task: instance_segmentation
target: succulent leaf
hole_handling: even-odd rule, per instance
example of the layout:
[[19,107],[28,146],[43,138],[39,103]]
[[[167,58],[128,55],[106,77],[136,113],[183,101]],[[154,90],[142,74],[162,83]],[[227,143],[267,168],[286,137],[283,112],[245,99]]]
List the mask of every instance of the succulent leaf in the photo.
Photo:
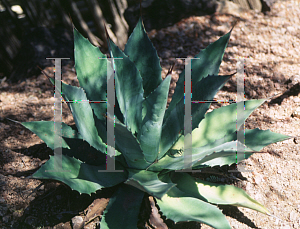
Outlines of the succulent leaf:
[[266,214],[270,214],[270,212],[261,204],[255,200],[250,197],[245,191],[232,185],[225,185],[217,184],[205,181],[191,177],[189,174],[183,173],[172,173],[171,180],[177,184],[177,188],[186,193],[194,197],[207,202],[215,204],[226,205],[230,205],[249,208],[260,212]]
[[[192,147],[200,147],[211,143],[217,140],[222,138],[227,135],[231,134],[237,130],[255,109],[263,103],[266,99],[262,99],[258,100],[251,100],[239,102],[240,103],[244,103],[244,115],[237,115],[237,104],[235,103],[225,106],[223,106],[210,112],[206,114],[204,119],[200,122],[199,126],[192,131]],[[184,145],[184,136],[182,135],[171,149],[183,149]]]
[[159,149],[159,145],[161,140],[162,126],[163,118],[165,113],[165,109],[167,102],[168,95],[171,77],[169,74],[164,80],[152,93],[148,95],[145,99],[142,106],[146,108],[146,113],[144,118],[142,124],[141,130],[139,131],[138,138],[146,160],[151,163],[157,159]]
[[249,147],[254,150],[259,151],[266,146],[270,145],[270,144],[286,140],[292,138],[291,136],[281,134],[273,132],[269,130],[261,130],[257,128],[255,129],[249,129],[245,130],[245,144]]
[[175,108],[172,110],[170,115],[167,120],[163,123],[162,132],[162,136],[159,148],[158,160],[160,160],[166,153],[176,142],[181,134],[182,129],[183,131],[184,125],[184,99],[182,98],[180,102],[176,104]]
[[[218,139],[214,143],[210,144],[200,147],[196,148],[192,148],[192,155],[184,154],[184,153],[179,156],[173,156],[172,151],[156,163],[150,166],[148,170],[154,171],[158,171],[162,169],[179,170],[184,169],[188,169],[196,165],[202,159],[214,153],[220,153],[224,152],[225,155],[236,155],[237,149],[243,148],[244,149],[243,153],[250,153],[254,151],[247,147],[238,141],[224,142],[224,139]],[[190,160],[190,164],[185,164],[185,160]],[[177,152],[179,150],[174,150]]]
[[[171,112],[168,118],[164,123],[162,133],[163,136],[167,136],[161,140],[160,147],[160,152],[158,156],[159,159],[165,155],[165,154],[183,133],[184,113],[184,98],[181,98],[180,102],[177,103],[175,107]],[[193,100],[197,101],[212,101],[215,95],[220,89],[224,84],[232,75],[220,76],[208,75],[207,77],[203,78],[197,83],[193,92]],[[196,129],[203,118],[211,103],[209,102],[203,103],[192,103],[192,129]],[[176,124],[180,123],[181,125]]]
[[223,212],[216,207],[199,199],[193,197],[180,190],[176,187],[173,187],[168,193],[163,196],[161,200],[156,199],[158,205],[164,216],[176,222],[189,221],[195,221],[204,223],[214,228],[221,229],[229,229],[231,228],[226,218],[222,213]]
[[[234,74],[230,75],[226,75],[222,76],[218,75],[209,75],[206,77],[197,82],[193,89],[192,97],[193,101],[212,101],[216,94],[224,85],[228,79],[234,75]],[[200,103],[192,103],[192,130],[193,130],[198,127],[199,124],[202,120],[211,103],[212,102],[208,102],[202,103],[204,102]]]
[[101,229],[108,229],[119,228],[130,229],[137,228],[138,217],[140,209],[141,204],[144,196],[144,192],[129,185],[121,185],[119,188],[110,199],[109,203],[103,213],[102,218],[100,224]]
[[[81,87],[85,89],[87,99],[95,101],[106,101],[107,79],[107,59],[98,59],[107,57],[99,50],[99,48],[94,46],[85,38],[74,28],[74,34],[75,66],[77,77]],[[93,108],[98,119],[102,120],[104,119],[102,115],[104,113],[106,113],[106,103],[90,103],[90,106]]]
[[87,99],[84,90],[81,88],[65,84],[62,81],[62,91],[66,100],[72,102],[68,103],[70,108],[76,125],[79,132],[83,138],[95,148],[100,151],[104,153],[106,152],[106,145],[99,136],[96,128],[92,109],[89,103],[75,103],[71,101],[78,100],[82,100],[86,101]]
[[[25,127],[30,130],[46,143],[49,148],[54,149],[54,138],[55,134],[54,127],[54,122],[52,121],[33,121],[31,122],[22,122],[21,124]],[[62,136],[69,138],[80,139],[82,139],[81,135],[76,131],[66,124],[62,122],[61,124],[62,130]],[[65,148],[69,148],[68,144],[63,140],[62,141],[62,147]]]
[[140,18],[135,28],[129,38],[125,48],[124,52],[135,65],[140,73],[143,80],[144,97],[146,98],[151,92],[155,90],[162,80],[161,77],[161,72],[162,70],[160,65],[160,61],[156,51],[145,30],[143,24],[142,19]]
[[[218,75],[221,62],[223,58],[224,53],[230,37],[231,31],[220,38],[216,41],[207,46],[205,49],[200,51],[195,57],[200,59],[191,60],[192,70],[191,74],[193,85],[195,85],[203,78],[209,75]],[[185,71],[182,71],[177,82],[175,91],[172,97],[172,100],[166,113],[164,119],[165,120],[168,118],[171,112],[175,107],[177,103],[179,103],[182,98],[184,94]],[[192,92],[196,90],[195,88],[192,88]]]
[[[285,135],[272,132],[269,130],[252,129],[254,130],[245,129],[245,145],[250,148],[257,153],[259,151],[264,147],[268,145],[279,141],[283,141],[292,137]],[[243,151],[244,157],[237,157],[235,153],[224,151],[221,152],[217,152],[207,156],[202,159],[196,163],[192,168],[197,169],[210,166],[210,167],[217,166],[230,165],[234,163],[238,163],[243,160],[248,158],[254,153],[252,152]],[[233,141],[237,140],[237,133],[235,132],[231,134],[224,137],[224,141]]]
[[115,143],[118,148],[126,159],[127,163],[130,168],[143,169],[147,168],[150,164],[145,159],[145,157],[139,144],[137,140],[133,134],[128,130],[124,124],[115,122]]
[[[106,164],[99,166],[94,166],[83,163],[77,159],[68,156],[62,155],[62,169],[65,171],[54,171],[59,169],[57,166],[59,162],[56,161],[61,159],[57,156],[50,156],[50,159],[36,172],[32,176],[33,178],[42,179],[52,179],[60,181],[68,185],[72,189],[82,193],[90,194],[95,192],[100,189],[107,187],[111,187],[123,182],[127,179],[127,172],[98,172],[98,170],[106,170]],[[116,164],[117,169],[123,169],[123,167],[117,163]]]
[[158,177],[159,173],[145,170],[138,170],[128,169],[129,173],[128,179],[125,183],[129,185],[131,185],[143,191],[148,193],[153,196],[160,199],[164,194],[168,192],[171,188],[175,186],[172,182],[168,183],[162,182]]
[[117,99],[122,113],[124,117],[124,124],[130,129],[133,134],[137,132],[140,128],[142,120],[142,112],[143,92],[142,79],[139,72],[132,61],[127,57],[109,38],[111,50],[114,58],[124,58],[114,61],[116,70],[115,77],[115,86]]

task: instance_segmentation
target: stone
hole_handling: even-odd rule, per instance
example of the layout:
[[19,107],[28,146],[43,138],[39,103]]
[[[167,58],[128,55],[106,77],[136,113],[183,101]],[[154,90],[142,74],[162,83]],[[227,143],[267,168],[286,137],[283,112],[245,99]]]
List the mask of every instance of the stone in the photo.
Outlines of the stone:
[[79,229],[83,228],[84,224],[83,218],[79,216],[76,216],[72,218],[72,228],[75,229]]
[[236,16],[241,16],[239,15],[247,11],[246,9],[239,5],[233,2],[229,1],[220,1],[217,3],[217,7],[216,12],[226,14],[230,14]]

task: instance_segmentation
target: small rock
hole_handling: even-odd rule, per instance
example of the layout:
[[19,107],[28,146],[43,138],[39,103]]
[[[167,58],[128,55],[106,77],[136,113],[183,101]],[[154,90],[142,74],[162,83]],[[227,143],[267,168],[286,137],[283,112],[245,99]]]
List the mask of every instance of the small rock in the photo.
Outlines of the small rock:
[[300,103],[300,98],[298,97],[296,97],[292,100],[296,103]]
[[2,221],[5,223],[8,223],[10,220],[10,215],[5,215],[7,216],[2,217]]
[[167,50],[163,52],[162,57],[162,58],[167,59],[171,57],[172,53],[170,50]]
[[297,213],[295,211],[291,211],[290,214],[290,220],[293,221],[297,221],[295,220],[299,217],[297,217]]
[[164,32],[160,30],[160,31],[157,32],[156,37],[158,40],[163,40],[164,36],[165,38],[165,33]]
[[295,110],[292,114],[291,116],[294,117],[300,118],[300,105],[299,107],[295,109]]
[[25,223],[31,226],[35,226],[36,222],[37,222],[37,218],[32,216],[28,216],[25,220]]
[[182,46],[179,46],[176,51],[178,52],[182,52],[184,50]]
[[290,32],[294,32],[295,31],[295,27],[291,26],[289,26],[285,29]]
[[7,212],[8,208],[6,207],[1,207],[0,205],[0,216],[3,217]]
[[171,26],[173,27],[168,27],[167,30],[171,33],[175,33],[176,35],[179,31],[177,27],[178,26]]
[[76,216],[72,218],[72,228],[75,229],[79,229],[83,228],[84,224],[84,222],[82,218],[83,217],[77,216]]

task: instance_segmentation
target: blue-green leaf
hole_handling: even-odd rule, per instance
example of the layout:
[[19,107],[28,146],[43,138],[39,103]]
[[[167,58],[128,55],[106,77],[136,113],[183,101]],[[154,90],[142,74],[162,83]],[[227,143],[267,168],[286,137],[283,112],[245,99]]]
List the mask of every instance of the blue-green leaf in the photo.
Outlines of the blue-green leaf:
[[187,194],[204,201],[215,204],[230,205],[249,208],[260,212],[266,214],[270,214],[270,212],[261,204],[255,200],[250,197],[245,191],[232,185],[225,185],[217,184],[205,181],[191,177],[189,174],[183,173],[172,173],[171,180],[178,185],[176,187]]
[[[60,181],[68,185],[72,189],[77,191],[81,193],[91,194],[102,188],[111,187],[123,182],[127,179],[127,172],[98,172],[98,170],[106,170],[106,164],[99,166],[94,166],[83,163],[77,159],[68,156],[62,155],[62,168],[64,172],[54,171],[60,169],[56,166],[60,163],[56,161],[61,159],[57,156],[50,156],[50,159],[36,172],[32,176],[33,178],[42,179],[52,179]],[[116,162],[116,169],[123,170],[123,167]]]
[[[176,170],[186,169],[190,168],[195,165],[198,165],[201,160],[210,155],[214,153],[218,153],[225,152],[223,153],[236,156],[237,149],[243,148],[245,153],[250,153],[254,151],[247,147],[238,141],[233,141],[227,142],[223,139],[219,139],[213,143],[200,147],[196,148],[192,148],[192,154],[189,155],[182,152],[178,155],[179,150],[170,150],[170,152],[162,158],[156,163],[150,166],[148,170],[154,171],[158,171],[163,169]],[[173,157],[172,152],[175,151],[176,154]],[[241,153],[243,152],[238,152]]]
[[203,103],[202,101],[212,101],[218,91],[223,87],[225,83],[229,78],[233,76],[233,74],[231,75],[223,75],[225,76],[217,75],[208,75],[207,77],[203,78],[194,86],[192,96],[192,100],[202,102],[200,103],[192,103],[192,130],[198,127],[199,123],[201,122],[204,117],[205,114],[210,106],[211,102],[207,102]]
[[[54,127],[54,122],[52,121],[34,121],[30,122],[22,122],[21,124],[25,127],[30,130],[34,133],[47,144],[47,146],[51,148],[52,149],[54,149],[54,139],[55,134]],[[64,137],[71,138],[80,139],[82,138],[80,134],[76,131],[66,124],[62,122],[61,124],[62,132],[62,136]],[[69,148],[68,144],[63,140],[62,141],[62,148]]]
[[137,228],[138,218],[142,201],[144,196],[144,192],[131,186],[127,185],[121,185],[119,188],[110,199],[108,205],[103,213],[102,218],[100,224],[101,229],[120,229],[118,228],[126,229],[130,229]]
[[[289,136],[272,132],[270,130],[250,129],[252,130],[246,129],[245,132],[245,145],[250,148],[254,151],[260,151],[264,147],[270,144],[277,142],[286,140],[292,137]],[[248,158],[254,153],[252,152],[243,151],[244,157],[237,157],[236,153],[233,152],[223,151],[220,152],[216,152],[212,154],[205,157],[195,164],[193,168],[196,169],[203,167],[211,166],[217,166],[230,165],[234,163],[238,163],[243,160]],[[233,141],[237,140],[237,131],[231,134],[224,137],[224,141]]]
[[161,136],[163,119],[167,102],[169,87],[171,78],[171,74],[165,78],[165,79],[143,102],[144,109],[146,109],[146,114],[143,120],[141,129],[139,132],[138,139],[141,145],[142,150],[146,160],[151,163],[155,161],[157,158]]
[[124,58],[122,59],[114,61],[116,70],[115,77],[115,86],[117,99],[122,113],[124,117],[124,123],[130,130],[133,134],[139,130],[141,125],[142,119],[142,110],[143,94],[142,79],[139,72],[132,61],[109,39],[112,54],[114,58]]
[[226,218],[219,209],[215,206],[193,197],[184,192],[183,192],[176,187],[173,187],[168,193],[163,196],[161,200],[157,199],[156,200],[160,210],[167,219],[171,219],[175,222],[190,221],[195,221],[203,223],[208,225],[214,228],[221,229],[229,229],[231,228]]
[[70,157],[73,157],[80,160],[81,161],[90,165],[95,165],[97,166],[102,165],[106,163],[106,157],[105,152],[101,153],[93,147],[89,145],[90,144],[82,139],[76,139],[63,137],[63,140],[67,143],[70,148],[71,149],[62,149],[62,153]]
[[129,174],[128,179],[125,183],[129,185],[131,185],[155,197],[160,198],[166,193],[173,187],[175,186],[175,184],[162,182],[158,177],[159,173],[145,170],[136,170],[130,169],[128,170]]
[[249,147],[254,150],[259,151],[264,147],[270,144],[277,142],[286,140],[291,138],[291,136],[289,136],[273,132],[269,130],[261,130],[257,128],[256,129],[246,130],[245,131],[245,145]]
[[[87,99],[95,101],[106,101],[107,79],[107,59],[99,59],[102,58],[106,58],[106,56],[100,51],[99,47],[95,47],[74,28],[74,46],[75,66],[77,77],[81,87],[86,91]],[[105,118],[101,115],[106,112],[106,103],[91,103],[90,105],[94,110],[96,115],[101,121]]]
[[159,57],[157,56],[157,52],[153,46],[153,45],[148,37],[143,25],[142,19],[140,18],[135,28],[129,38],[125,48],[124,52],[135,65],[139,71],[143,80],[144,97],[146,98],[162,81],[161,77],[161,73],[162,69],[161,69]]
[[67,101],[72,101],[67,105],[70,107],[75,123],[79,132],[83,138],[85,140],[91,145],[98,150],[102,152],[106,152],[106,145],[99,136],[96,128],[92,109],[89,103],[77,103],[71,102],[77,100],[87,100],[84,90],[80,88],[62,83],[62,92],[64,97]]
[[[158,157],[159,159],[165,155],[165,154],[177,140],[183,132],[184,114],[184,98],[181,98],[180,102],[178,102],[163,125],[162,135],[164,136],[160,144],[160,148]],[[203,78],[197,83],[193,92],[193,100],[197,101],[211,101],[214,97],[217,92],[232,75],[221,76],[209,75],[207,77]],[[196,129],[203,118],[211,103],[209,102],[203,103],[191,103],[192,111],[192,129]]]
[[132,168],[140,169],[144,169],[150,165],[150,163],[146,162],[145,157],[140,146],[140,145],[134,135],[128,130],[124,124],[117,122],[115,124],[115,143],[117,147],[123,155],[125,158],[129,167]]
[[[198,90],[194,86],[203,78],[209,75],[218,75],[221,62],[223,58],[224,52],[230,37],[231,31],[223,36],[213,43],[209,45],[203,50],[198,54],[194,57],[199,59],[191,60],[192,70],[191,74],[193,85],[192,91]],[[180,102],[184,95],[184,91],[185,71],[182,72],[179,77],[175,91],[173,97],[172,95],[172,100],[166,112],[164,120],[168,118],[172,110],[175,108],[176,104]]]
[[[224,137],[227,135],[231,134],[239,129],[240,127],[253,111],[265,101],[265,99],[261,99],[259,100],[251,100],[239,102],[240,103],[244,103],[244,110],[243,115],[237,113],[237,105],[236,103],[218,108],[206,114],[204,119],[200,122],[199,126],[192,131],[192,144],[193,148],[204,146]],[[171,149],[184,149],[184,135],[182,135]]]

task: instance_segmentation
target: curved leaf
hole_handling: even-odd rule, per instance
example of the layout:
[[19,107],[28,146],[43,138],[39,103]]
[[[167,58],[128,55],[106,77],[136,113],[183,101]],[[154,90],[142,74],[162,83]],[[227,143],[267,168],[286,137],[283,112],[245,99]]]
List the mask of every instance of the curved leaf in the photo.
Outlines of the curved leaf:
[[125,183],[129,185],[131,185],[145,192],[146,192],[155,197],[160,198],[166,193],[173,187],[175,186],[175,184],[162,182],[158,177],[158,173],[156,172],[149,171],[145,170],[138,170],[128,169],[129,174],[128,179]]
[[99,136],[96,128],[92,109],[89,103],[75,103],[71,102],[76,100],[82,101],[87,100],[84,90],[81,88],[69,85],[62,82],[62,91],[64,98],[68,101],[72,101],[67,105],[69,106],[71,111],[76,125],[79,132],[83,138],[85,140],[91,145],[98,150],[102,152],[106,152],[106,145]]
[[[286,140],[292,137],[289,136],[272,132],[269,130],[262,130],[258,129],[245,129],[245,145],[255,151],[260,151],[264,147],[270,144],[277,142]],[[243,160],[249,158],[254,152],[250,152],[244,151],[244,158],[236,157],[235,153],[224,151],[220,152],[217,152],[207,156],[195,164],[193,168],[196,169],[203,167],[211,166],[217,166],[230,165],[234,163],[238,163]],[[235,132],[225,137],[226,141],[230,141],[237,140],[237,133]]]
[[273,143],[286,140],[291,138],[293,137],[289,136],[273,132],[269,130],[261,130],[257,128],[255,129],[249,129],[245,130],[245,145],[246,145],[252,149],[258,151],[259,151],[266,146]]
[[[199,126],[192,131],[192,144],[193,148],[204,146],[224,137],[224,136],[229,135],[236,131],[256,108],[260,106],[266,99],[262,99],[258,100],[253,100],[243,101],[239,103],[244,103],[244,115],[242,116],[237,114],[237,103],[232,104],[218,108],[206,114],[204,119],[200,122]],[[184,148],[184,137],[183,134],[172,148],[178,150]]]
[[195,221],[204,223],[214,228],[221,229],[229,229],[231,228],[226,218],[222,213],[217,207],[205,202],[195,198],[183,192],[176,187],[173,187],[168,193],[163,196],[161,200],[157,199],[156,200],[160,210],[167,218],[173,220],[174,222],[189,221]]
[[140,210],[141,204],[144,196],[144,192],[140,191],[140,190],[128,185],[121,185],[119,188],[110,199],[108,204],[102,216],[100,224],[101,229],[116,229],[120,228],[129,229],[137,228],[138,217]]
[[[94,166],[83,163],[77,159],[68,156],[62,155],[62,167],[64,171],[60,172],[55,170],[58,163],[57,159],[60,160],[60,158],[55,156],[50,156],[50,159],[36,172],[32,176],[33,178],[42,179],[52,179],[60,181],[68,185],[72,190],[76,190],[80,193],[84,193],[89,194],[93,193],[100,189],[107,187],[111,187],[123,182],[127,179],[127,172],[98,172],[98,170],[106,170],[106,164],[99,166]],[[123,169],[123,167],[116,163],[116,169]]]
[[[230,75],[208,75],[207,77],[203,78],[194,86],[192,95],[193,101],[212,101],[216,94],[224,85],[228,79],[234,75],[234,74]],[[199,124],[204,117],[205,114],[210,106],[211,102],[207,102],[203,103],[192,103],[192,130],[193,130],[198,127]]]
[[115,77],[115,84],[116,94],[120,109],[124,117],[124,122],[126,126],[130,129],[133,134],[139,130],[142,120],[142,106],[143,96],[142,79],[139,72],[132,61],[109,39],[112,54],[114,58],[124,58],[119,60],[114,61],[116,70]]
[[[77,77],[81,87],[85,90],[88,99],[95,101],[106,101],[107,79],[107,60],[105,55],[100,51],[99,47],[95,47],[74,28],[74,46],[75,66]],[[103,120],[102,114],[106,112],[106,103],[90,103],[90,105],[94,110],[97,117],[101,120]],[[106,58],[104,59],[98,59],[100,58]]]
[[[180,136],[185,137],[182,136],[184,119],[184,98],[182,98],[171,112],[168,118],[163,125],[162,135],[165,136],[162,140],[160,144],[160,152],[158,157],[159,159],[165,155],[165,154],[177,140]],[[217,92],[232,75],[221,76],[217,75],[209,75],[200,80],[196,85],[192,95],[194,101],[211,101],[214,97]],[[203,118],[211,103],[209,102],[203,103],[191,103],[192,113],[192,129],[195,129],[199,124]]]
[[146,110],[146,114],[143,120],[141,130],[139,131],[138,138],[146,160],[151,163],[155,161],[157,158],[161,137],[162,129],[162,124],[168,97],[169,87],[171,78],[171,74],[165,78],[165,80],[144,100],[143,105]]
[[178,139],[182,133],[182,131],[184,127],[184,99],[182,98],[181,100],[175,107],[171,112],[170,116],[169,117],[163,124],[162,131],[162,137],[160,142],[159,149],[158,160],[160,160],[173,145]]
[[[202,51],[194,57],[201,59],[191,60],[192,70],[191,74],[193,85],[195,85],[203,78],[209,75],[218,75],[221,62],[223,58],[224,53],[230,37],[231,31],[220,38],[216,41],[207,46],[204,50],[200,50]],[[177,82],[175,91],[173,97],[172,95],[172,100],[166,112],[164,120],[168,118],[171,112],[184,96],[184,85],[185,71],[182,71]],[[192,90],[193,91],[197,90],[194,87]]]
[[[34,121],[30,122],[22,122],[21,124],[28,129],[34,133],[41,139],[46,143],[49,148],[54,149],[54,138],[55,134],[54,129],[54,122],[52,121]],[[62,136],[65,137],[69,138],[80,139],[82,138],[80,134],[76,131],[66,124],[62,122],[61,124],[62,132]],[[62,148],[69,148],[68,144],[62,138]]]
[[171,180],[177,184],[178,189],[196,198],[215,204],[230,205],[249,208],[260,212],[266,214],[270,214],[270,212],[261,204],[255,200],[250,197],[245,191],[232,185],[225,185],[217,184],[209,182],[194,178],[189,175],[185,173],[172,173]]
[[157,54],[156,50],[148,37],[143,25],[142,19],[140,18],[137,24],[129,38],[125,48],[124,52],[135,65],[140,73],[143,80],[144,97],[146,98],[152,91],[154,91],[161,82],[162,81],[161,74],[162,69],[160,65],[160,60]]
[[115,143],[117,147],[121,152],[125,158],[127,162],[127,163],[130,168],[143,169],[147,168],[150,164],[145,159],[145,157],[140,146],[140,145],[135,137],[126,127],[126,126],[121,123],[117,122],[115,122]]
[[[224,142],[224,139],[220,139],[211,144],[197,148],[192,148],[192,155],[184,154],[183,152],[178,155],[178,150],[174,150],[176,155],[172,155],[172,151],[156,163],[150,166],[149,169],[151,171],[159,171],[163,169],[176,170],[187,169],[199,164],[199,162],[206,157],[216,153],[222,153],[236,156],[237,149],[243,149],[243,151],[238,153],[248,153],[253,152],[253,150],[244,146],[243,144],[238,141]],[[185,164],[185,160],[189,160],[189,164]]]

